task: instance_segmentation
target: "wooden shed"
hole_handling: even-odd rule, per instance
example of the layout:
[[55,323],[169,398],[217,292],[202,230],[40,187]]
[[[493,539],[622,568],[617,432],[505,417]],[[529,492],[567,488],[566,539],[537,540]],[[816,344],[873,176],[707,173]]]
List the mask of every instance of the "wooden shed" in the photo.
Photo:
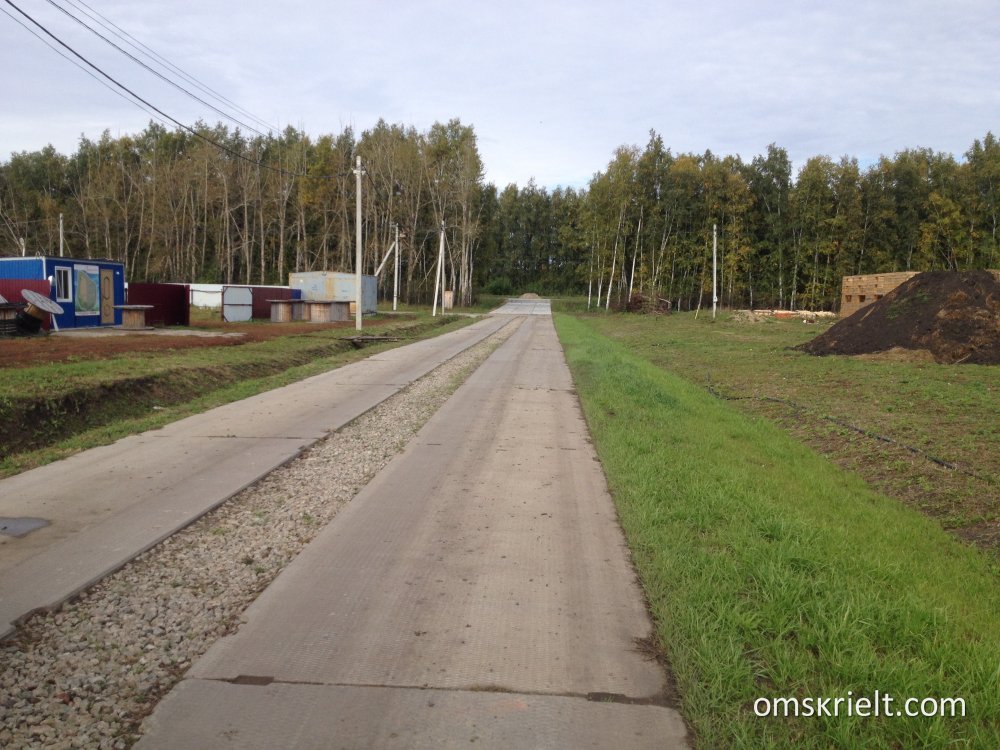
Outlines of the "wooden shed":
[[918,273],[908,271],[843,277],[840,310],[840,317],[847,317],[863,307],[876,301]]

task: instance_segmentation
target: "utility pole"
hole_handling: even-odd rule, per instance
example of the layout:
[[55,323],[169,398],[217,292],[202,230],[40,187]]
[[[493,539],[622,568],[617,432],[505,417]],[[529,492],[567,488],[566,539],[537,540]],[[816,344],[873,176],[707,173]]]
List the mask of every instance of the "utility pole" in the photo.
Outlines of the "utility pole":
[[394,223],[393,226],[395,234],[395,238],[375,272],[375,278],[379,277],[386,263],[391,255],[395,254],[394,273],[393,300],[393,310],[396,310],[398,298],[399,272],[399,234],[398,223]]
[[713,320],[715,320],[718,300],[717,289],[717,225],[713,223]]
[[62,212],[59,215],[59,256],[62,257],[64,256],[64,222]]
[[606,306],[606,310],[610,310],[610,298],[612,290],[617,257],[617,238],[616,240],[615,252],[613,256],[613,261],[611,269],[611,274],[609,278],[609,283],[607,291]]
[[[439,284],[443,279],[444,248],[445,226],[442,221],[440,228],[440,242],[438,264],[435,275],[435,287],[432,311],[432,317],[436,316],[437,305],[439,289]],[[443,313],[443,305],[442,310]]]
[[594,259],[594,247],[592,243],[591,248],[590,264],[588,274],[588,302],[587,309],[590,310],[592,297],[592,279]]
[[400,273],[400,263],[399,230],[399,226],[397,222],[394,226],[395,248],[394,290],[393,295],[393,311],[397,311],[399,281]]
[[362,330],[362,241],[362,179],[363,171],[360,156],[356,156],[356,179],[356,306],[356,330]]

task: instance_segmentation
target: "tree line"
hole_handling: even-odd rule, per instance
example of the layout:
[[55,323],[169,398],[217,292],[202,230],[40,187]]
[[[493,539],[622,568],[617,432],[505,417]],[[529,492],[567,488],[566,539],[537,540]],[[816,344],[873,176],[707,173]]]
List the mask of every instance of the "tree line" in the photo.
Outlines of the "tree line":
[[247,137],[220,124],[211,129],[201,122],[192,131],[171,131],[153,122],[139,135],[113,138],[106,132],[97,142],[82,138],[75,154],[67,157],[50,148],[15,154],[0,166],[0,254],[9,255],[30,254],[58,255],[61,214],[66,255],[123,260],[129,280],[253,284],[287,284],[289,271],[354,271],[357,186],[355,164],[360,155],[363,171],[361,190],[364,243],[363,271],[372,274],[399,231],[403,296],[410,301],[431,295],[441,226],[447,236],[446,282],[465,302],[471,301],[473,259],[478,233],[477,203],[482,186],[483,167],[473,128],[454,120],[422,131],[382,121],[356,138],[352,129],[314,139],[292,127],[277,135]]
[[1000,197],[1000,144],[991,133],[975,141],[962,160],[926,149],[907,149],[862,168],[855,158],[812,157],[794,174],[787,151],[773,144],[751,161],[712,154],[674,154],[654,131],[645,147],[621,146],[584,189],[486,184],[474,128],[455,119],[423,131],[382,122],[356,136],[351,128],[315,139],[291,127],[277,135],[247,137],[220,124],[172,131],[152,123],[140,135],[81,140],[77,152],[66,157],[51,148],[15,154],[0,166],[0,255],[36,254],[58,254],[61,214],[67,255],[123,260],[130,280],[284,284],[290,271],[354,270],[356,158],[362,159],[363,271],[373,273],[399,229],[403,300],[426,301],[432,294],[440,234],[444,231],[446,284],[466,304],[476,291],[588,294],[595,305],[621,304],[636,293],[687,310],[711,301],[713,227],[717,239],[721,304],[733,307],[834,308],[842,275],[907,270],[995,268],[999,265],[998,204]]
[[620,146],[604,170],[596,173],[585,190],[509,186],[498,194],[492,186],[485,187],[481,264],[491,269],[484,279],[486,287],[499,293],[530,288],[539,292],[588,293],[593,304],[620,304],[638,292],[650,299],[669,300],[676,310],[711,304],[713,227],[717,245],[720,302],[725,306],[832,309],[838,304],[842,276],[908,270],[962,270],[1000,267],[1000,142],[990,133],[975,142],[962,160],[926,149],[906,149],[862,169],[856,158],[811,157],[794,176],[788,151],[773,144],[748,163],[737,157],[705,154],[674,154],[653,131],[645,148]]

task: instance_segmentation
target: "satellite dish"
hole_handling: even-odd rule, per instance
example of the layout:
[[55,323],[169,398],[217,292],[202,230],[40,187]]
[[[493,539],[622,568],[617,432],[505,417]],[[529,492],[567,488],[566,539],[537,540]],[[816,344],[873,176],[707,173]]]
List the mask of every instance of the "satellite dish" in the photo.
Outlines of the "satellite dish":
[[47,297],[39,293],[32,290],[24,289],[22,293],[23,298],[30,304],[26,312],[34,317],[44,319],[44,316],[35,315],[32,308],[55,315],[63,314],[64,310],[61,306]]

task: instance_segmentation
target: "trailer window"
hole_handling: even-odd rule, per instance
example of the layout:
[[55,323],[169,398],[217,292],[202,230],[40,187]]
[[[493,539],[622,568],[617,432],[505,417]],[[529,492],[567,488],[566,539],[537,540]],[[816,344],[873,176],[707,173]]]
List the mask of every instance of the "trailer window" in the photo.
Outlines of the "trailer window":
[[72,301],[72,296],[71,275],[70,268],[62,267],[57,267],[55,270],[56,294],[57,302]]

